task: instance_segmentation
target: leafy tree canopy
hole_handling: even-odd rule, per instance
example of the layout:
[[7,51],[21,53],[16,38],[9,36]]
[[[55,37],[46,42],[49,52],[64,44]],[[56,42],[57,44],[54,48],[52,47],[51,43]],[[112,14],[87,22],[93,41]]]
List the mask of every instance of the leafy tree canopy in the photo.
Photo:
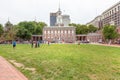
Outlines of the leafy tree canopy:
[[0,26],[0,38],[1,36],[2,35],[4,31],[3,32],[3,27],[1,23]]
[[76,34],[86,34],[94,32],[96,32],[98,28],[93,26],[94,25],[88,25],[90,26],[84,25],[82,25],[73,23],[68,25],[71,26],[76,27]]
[[18,37],[25,40],[29,40],[33,34],[38,35],[42,34],[42,31],[45,26],[47,26],[47,24],[43,22],[39,22],[31,21],[30,22],[24,21],[25,22],[20,22],[17,26],[18,29],[17,33],[17,37]]
[[110,40],[111,38],[111,40],[117,38],[118,36],[118,34],[116,30],[116,26],[110,25],[106,25],[103,29],[103,35],[106,40]]

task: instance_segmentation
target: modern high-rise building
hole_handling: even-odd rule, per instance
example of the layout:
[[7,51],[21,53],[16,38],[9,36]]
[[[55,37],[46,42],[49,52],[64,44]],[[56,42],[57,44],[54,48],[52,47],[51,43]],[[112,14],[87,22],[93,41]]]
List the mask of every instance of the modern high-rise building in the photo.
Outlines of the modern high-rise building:
[[56,22],[56,20],[57,14],[55,13],[50,13],[50,26],[55,26]]
[[106,25],[110,25],[108,24],[113,25],[114,25],[118,27],[120,27],[120,1],[105,11],[99,16],[92,20],[92,21],[88,23],[86,23],[90,25],[91,24],[97,27],[104,27]]

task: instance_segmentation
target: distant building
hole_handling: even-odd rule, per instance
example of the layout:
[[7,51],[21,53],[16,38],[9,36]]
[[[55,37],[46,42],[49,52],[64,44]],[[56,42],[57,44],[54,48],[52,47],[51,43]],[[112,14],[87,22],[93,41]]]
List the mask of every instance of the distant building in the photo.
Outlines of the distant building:
[[98,33],[91,33],[87,34],[82,34],[76,35],[76,41],[80,41],[84,43],[90,42],[91,43],[97,43],[102,42],[102,35]]
[[120,0],[119,2],[108,9],[102,13],[102,18],[103,26],[109,24],[114,25],[118,27],[120,27]]
[[91,24],[98,27],[104,27],[106,25],[111,24],[109,25],[114,25],[118,27],[120,27],[120,1],[114,5],[102,13],[101,15],[97,17],[89,23],[87,24]]
[[[53,13],[50,13],[50,27],[59,26],[68,26],[70,23],[70,16],[68,15],[62,15],[62,13],[60,9],[60,7],[57,12]],[[59,25],[58,26],[58,24],[59,24]]]
[[102,28],[103,24],[102,23],[102,17],[101,16],[97,16],[96,18],[91,21],[92,22],[87,23],[88,27],[90,25],[92,25],[98,28]]
[[60,9],[60,7],[56,13],[57,14],[56,21],[56,25],[54,26],[62,27],[60,26],[65,26],[63,25],[62,14],[61,16],[62,13]]
[[73,27],[44,27],[43,32],[43,39],[44,41],[48,41],[57,43],[61,42],[70,43],[74,43],[76,40],[75,35],[76,37],[75,28]]
[[[69,26],[70,22],[70,16],[68,15],[62,15],[62,13],[60,9],[60,7],[56,13],[50,13],[50,26],[48,27],[44,27],[43,30],[43,34],[41,35],[34,35],[32,36],[32,40],[38,41],[39,40],[44,40],[42,41],[46,42],[50,41],[48,42],[59,43],[63,43],[61,42],[70,43],[75,43],[76,41],[87,42],[87,41],[92,42],[99,42],[100,39],[101,41],[101,35],[96,33],[94,35],[94,33],[82,35],[76,35],[76,31],[75,27],[71,27]],[[91,22],[91,23],[95,25],[97,27],[99,27],[100,26],[99,21],[102,20],[98,18],[100,17],[96,18],[97,19]],[[96,21],[97,23],[97,24],[95,23]]]
[[62,19],[64,27],[65,26],[69,26],[70,22],[70,16],[68,15],[62,15]]
[[44,27],[43,30],[43,37],[42,37],[44,41],[47,41],[59,43],[60,42],[73,43],[77,40],[76,39],[75,27],[71,27],[67,26],[70,24],[70,19],[69,15],[62,15],[62,13],[60,9],[60,7],[56,13],[50,13],[50,21],[51,19],[50,24],[52,26],[48,27]]
[[50,26],[55,26],[56,22],[56,20],[57,14],[55,13],[50,13]]

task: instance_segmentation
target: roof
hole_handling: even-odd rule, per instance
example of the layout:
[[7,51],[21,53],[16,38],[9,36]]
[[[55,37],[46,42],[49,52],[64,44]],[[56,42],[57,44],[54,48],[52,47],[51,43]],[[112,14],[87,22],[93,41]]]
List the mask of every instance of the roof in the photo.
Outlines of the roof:
[[120,0],[119,2],[115,4],[111,7],[103,12],[102,14],[106,13],[106,12],[120,4]]

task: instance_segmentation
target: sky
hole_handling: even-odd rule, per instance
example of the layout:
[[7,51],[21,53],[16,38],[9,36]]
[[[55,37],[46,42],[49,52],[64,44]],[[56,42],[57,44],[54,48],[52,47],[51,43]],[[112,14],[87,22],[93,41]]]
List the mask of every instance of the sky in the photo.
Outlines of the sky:
[[66,14],[70,15],[71,21],[71,23],[84,24],[88,23],[89,22],[95,18],[97,16],[103,13],[104,11],[112,6],[118,2],[120,1],[118,0],[0,0],[0,24],[4,24],[3,25],[8,21],[8,18],[12,24],[16,24],[20,22],[21,21],[34,21],[36,18],[36,21],[41,21],[47,23],[49,26],[50,12],[54,12],[58,11],[59,6],[59,2],[60,2],[60,6],[62,13],[62,14]]

